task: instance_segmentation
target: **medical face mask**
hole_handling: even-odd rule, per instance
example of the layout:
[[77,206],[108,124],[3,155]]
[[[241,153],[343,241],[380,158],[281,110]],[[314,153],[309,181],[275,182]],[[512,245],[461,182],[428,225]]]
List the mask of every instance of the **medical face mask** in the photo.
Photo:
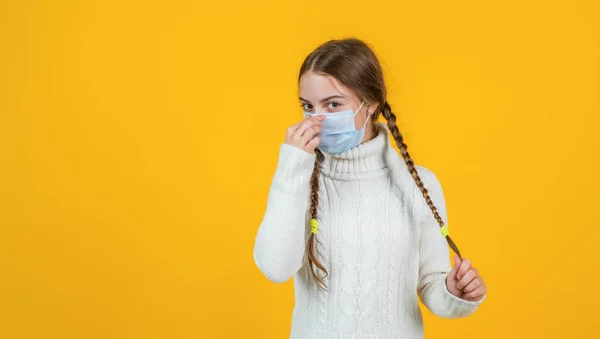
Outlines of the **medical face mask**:
[[319,135],[321,139],[318,148],[324,152],[337,154],[342,153],[358,145],[364,137],[366,125],[370,116],[369,114],[364,124],[359,130],[355,130],[354,117],[358,112],[364,103],[363,101],[356,111],[348,110],[331,113],[314,113],[304,112],[304,116],[308,116],[315,117],[321,115],[326,116],[322,123],[322,129]]

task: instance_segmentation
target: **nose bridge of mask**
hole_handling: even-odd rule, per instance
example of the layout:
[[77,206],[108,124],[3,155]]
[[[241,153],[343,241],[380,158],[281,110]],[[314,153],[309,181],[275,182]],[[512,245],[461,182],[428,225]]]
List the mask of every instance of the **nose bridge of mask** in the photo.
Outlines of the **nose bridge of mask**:
[[[335,112],[331,113],[323,112],[319,113],[319,112],[312,113],[304,112],[305,115],[308,115],[313,117],[316,116],[322,115],[326,117],[333,117],[337,115],[339,115],[339,113],[348,113],[348,111],[343,111],[339,112]],[[354,111],[352,115],[353,117],[359,112],[361,108],[364,104],[364,101],[363,101],[356,110],[357,111]]]
[[[322,113],[317,112],[315,113],[305,113],[308,115],[313,116],[317,116],[322,115],[326,117],[334,116],[341,112],[335,112],[331,113],[321,112]],[[359,112],[361,108],[364,104],[364,101],[363,101],[356,110],[357,111],[354,111],[352,115],[353,117]],[[341,111],[343,112],[345,111]]]
[[[316,116],[321,115],[325,116],[325,120],[323,120],[322,131],[323,134],[339,134],[357,131],[355,127],[354,120],[354,116],[358,113],[360,109],[364,104],[363,101],[356,111],[349,110],[337,112],[327,113],[328,112],[320,113],[311,113],[305,112],[305,114],[313,117]],[[366,120],[365,123],[366,126]]]

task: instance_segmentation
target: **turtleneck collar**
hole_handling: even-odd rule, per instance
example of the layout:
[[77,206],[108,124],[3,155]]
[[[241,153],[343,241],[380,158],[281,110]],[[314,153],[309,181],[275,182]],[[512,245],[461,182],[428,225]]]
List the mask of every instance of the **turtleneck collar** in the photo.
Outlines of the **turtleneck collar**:
[[385,123],[381,122],[375,122],[374,126],[376,135],[371,139],[356,146],[343,153],[335,154],[327,153],[323,152],[324,158],[321,163],[321,174],[341,180],[351,180],[378,176],[389,172],[390,151],[395,153],[396,158],[398,155],[391,145],[389,137],[389,132]]

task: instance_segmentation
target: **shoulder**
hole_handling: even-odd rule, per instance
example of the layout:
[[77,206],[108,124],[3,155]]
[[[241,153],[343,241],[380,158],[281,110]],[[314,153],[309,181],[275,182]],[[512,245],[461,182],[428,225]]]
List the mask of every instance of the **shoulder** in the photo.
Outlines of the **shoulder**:
[[416,169],[419,176],[423,182],[426,188],[429,190],[429,188],[436,189],[441,188],[441,185],[438,178],[435,173],[431,170],[421,165],[415,165],[415,169]]
[[[447,216],[446,211],[446,204],[442,186],[436,174],[431,170],[423,166],[415,165],[416,170],[419,175],[428,194],[443,220],[446,221]],[[415,185],[416,190],[415,195],[420,196],[421,199],[417,199],[420,201],[418,210],[420,215],[429,217],[431,214],[430,208],[423,197],[423,195],[419,188]]]
[[[422,195],[422,194],[413,177],[403,157],[389,144],[385,152],[386,161],[390,169],[391,175],[398,186],[400,191],[414,198]],[[436,174],[430,169],[421,165],[414,164],[414,166],[425,187],[429,191],[441,191],[441,185]]]
[[419,175],[423,180],[425,177],[430,178],[434,178],[435,176],[434,172],[431,170],[421,165],[416,165],[415,163],[415,168],[416,168]]

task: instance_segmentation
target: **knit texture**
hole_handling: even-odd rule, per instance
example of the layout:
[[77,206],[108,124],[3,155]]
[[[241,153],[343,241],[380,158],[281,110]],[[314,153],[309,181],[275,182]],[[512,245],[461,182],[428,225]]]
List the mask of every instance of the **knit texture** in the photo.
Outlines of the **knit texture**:
[[[449,248],[437,222],[399,153],[393,148],[386,125],[376,121],[376,137],[340,154],[326,154],[321,166],[318,214],[319,228],[316,238],[316,254],[329,273],[324,280],[328,290],[319,289],[312,277],[305,250],[310,231],[309,197],[310,189],[309,181],[316,156],[289,144],[281,144],[278,163],[268,195],[266,211],[256,236],[253,255],[257,267],[271,281],[281,283],[294,278],[295,305],[293,310],[290,339],[332,339],[395,338],[412,339],[423,338],[423,321],[417,298],[433,313],[443,318],[459,318],[472,314],[486,297],[476,302],[463,300],[451,294],[446,287],[446,277],[451,268]],[[447,225],[446,207],[441,185],[433,172],[421,166],[415,166],[442,218]]]

